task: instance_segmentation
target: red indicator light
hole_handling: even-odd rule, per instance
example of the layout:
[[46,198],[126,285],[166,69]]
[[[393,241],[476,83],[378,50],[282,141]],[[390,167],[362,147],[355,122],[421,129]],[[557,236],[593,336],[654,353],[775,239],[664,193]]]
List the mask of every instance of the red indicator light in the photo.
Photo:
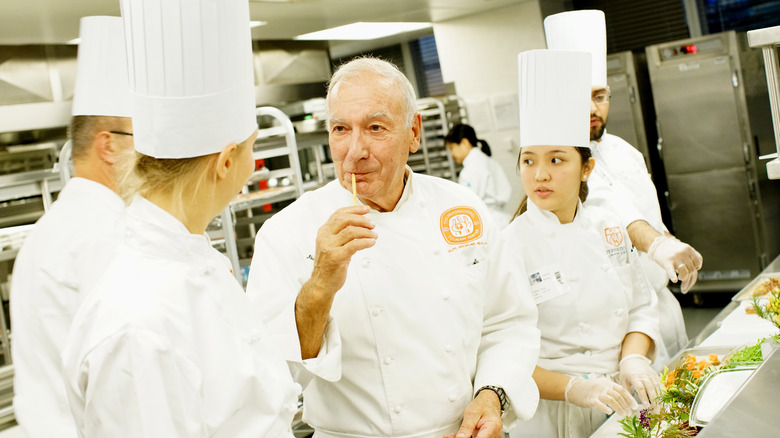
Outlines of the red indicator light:
[[694,45],[686,45],[681,47],[680,51],[685,54],[696,54],[697,52],[697,47]]

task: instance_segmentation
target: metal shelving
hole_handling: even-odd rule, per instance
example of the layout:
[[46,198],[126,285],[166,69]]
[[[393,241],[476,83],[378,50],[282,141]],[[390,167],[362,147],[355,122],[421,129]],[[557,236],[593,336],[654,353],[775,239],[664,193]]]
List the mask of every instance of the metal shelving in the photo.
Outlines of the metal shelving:
[[447,96],[440,98],[422,98],[417,100],[418,110],[422,117],[422,129],[420,149],[409,157],[408,164],[415,172],[428,174],[456,181],[460,166],[456,164],[450,155],[444,142],[444,137],[452,126],[457,123],[465,122],[466,118],[465,107],[458,96]]

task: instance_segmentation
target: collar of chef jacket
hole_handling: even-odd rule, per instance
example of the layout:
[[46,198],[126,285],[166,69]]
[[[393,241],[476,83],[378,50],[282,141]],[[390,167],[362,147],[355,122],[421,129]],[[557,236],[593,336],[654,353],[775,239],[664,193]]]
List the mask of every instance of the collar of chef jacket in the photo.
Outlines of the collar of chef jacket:
[[127,230],[126,235],[127,243],[141,250],[163,258],[188,259],[194,256],[202,256],[209,257],[215,252],[206,234],[198,235],[190,233],[183,223],[161,208],[141,196],[136,196],[127,210],[126,216]]
[[[414,172],[407,164],[405,167],[404,180],[404,188],[401,195],[392,212],[396,212],[400,210],[402,206],[406,204],[412,196],[414,192],[412,185],[412,181]],[[351,206],[352,192],[344,188],[345,200],[347,199],[346,195],[348,194],[350,204]],[[369,213],[382,214],[372,209]],[[362,205],[366,205],[358,198],[357,202]]]
[[561,224],[557,216],[552,212],[538,208],[530,199],[527,203],[527,211],[534,226],[538,227],[539,231],[545,233],[546,236],[550,237],[554,235],[556,227],[564,226],[568,225],[585,228],[589,227],[589,222],[584,217],[584,208],[582,202],[578,200],[576,213],[573,221],[569,224]]
[[105,209],[120,215],[125,207],[124,201],[116,193],[106,186],[95,181],[79,177],[74,177],[68,181],[60,193],[57,199],[70,202],[72,200],[92,198],[100,204]]
[[475,164],[479,162],[481,158],[488,156],[482,152],[478,147],[472,147],[468,154],[464,159],[462,163],[464,167],[471,164]]

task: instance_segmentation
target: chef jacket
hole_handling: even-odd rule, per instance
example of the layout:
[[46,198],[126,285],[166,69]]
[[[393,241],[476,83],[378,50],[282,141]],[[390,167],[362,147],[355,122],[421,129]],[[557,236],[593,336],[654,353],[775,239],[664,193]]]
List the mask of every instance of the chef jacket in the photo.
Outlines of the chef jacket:
[[142,197],[136,197],[127,210],[125,239],[116,258],[79,309],[63,352],[64,371],[70,404],[76,424],[83,437],[291,437],[291,422],[296,411],[300,386],[294,383],[286,363],[276,352],[263,324],[248,308],[246,296],[232,274],[228,260],[211,246],[206,235],[193,235],[174,217]]
[[[336,295],[331,310],[332,324],[337,324],[342,343],[341,379],[335,382],[317,376],[304,390],[304,421],[314,427],[318,437],[388,436],[403,437],[437,437],[458,431],[465,407],[471,402],[475,391],[486,384],[503,387],[512,404],[503,419],[506,428],[517,418],[530,418],[538,402],[538,391],[531,376],[538,355],[539,341],[535,309],[521,268],[506,265],[499,233],[482,202],[470,191],[448,180],[414,173],[408,168],[403,194],[392,212],[372,211],[365,215],[376,225],[377,241],[373,247],[356,252],[349,265],[346,282]],[[352,204],[352,194],[335,180],[319,190],[309,192],[265,222],[258,233],[247,290],[275,335],[287,338],[291,358],[301,358],[293,308],[297,294],[312,273],[316,233],[337,208]]]
[[608,374],[617,371],[622,341],[628,332],[641,332],[656,341],[658,337],[658,316],[653,304],[655,297],[639,266],[626,230],[612,212],[592,206],[579,204],[573,223],[561,224],[554,213],[540,209],[530,201],[527,212],[515,219],[502,233],[524,264],[530,286],[539,310],[539,327],[541,331],[541,351],[538,365],[548,370],[569,375]]
[[95,181],[77,177],[68,181],[51,207],[37,223],[26,239],[15,261],[11,286],[10,309],[13,331],[12,352],[15,372],[14,381],[14,413],[17,421],[29,437],[76,437],[77,433],[70,412],[62,379],[60,355],[74,316],[89,287],[108,266],[119,242],[120,234],[117,222],[125,207],[123,200],[109,188]]
[[511,186],[499,163],[484,153],[477,147],[472,147],[462,163],[463,167],[458,176],[458,183],[467,187],[479,196],[487,206],[500,228],[506,227],[512,217],[502,209],[509,200],[511,195]]
[[[605,198],[611,197],[627,224],[638,219],[643,219],[656,230],[663,233],[668,231],[662,219],[657,193],[646,167],[642,154],[628,143],[619,137],[605,133],[600,142],[592,141],[590,145],[593,156],[597,163],[593,172],[596,177],[590,179],[588,183],[590,191],[586,204],[609,205]],[[669,280],[665,270],[653,260],[643,251],[639,256],[640,263],[658,296],[658,310],[661,323],[661,332],[663,344],[658,344],[659,356],[657,363],[664,364],[688,343],[688,339],[681,309],[678,301],[667,287]]]

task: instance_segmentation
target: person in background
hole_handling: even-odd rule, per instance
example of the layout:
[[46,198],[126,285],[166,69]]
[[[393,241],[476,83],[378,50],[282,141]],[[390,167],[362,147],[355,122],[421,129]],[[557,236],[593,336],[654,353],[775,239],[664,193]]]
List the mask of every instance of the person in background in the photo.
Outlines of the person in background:
[[[501,234],[516,252],[519,266],[524,267],[538,308],[541,337],[540,358],[533,375],[542,399],[533,420],[519,424],[511,433],[511,437],[588,437],[613,411],[624,417],[638,406],[629,391],[635,390],[644,404],[655,398],[660,385],[658,376],[651,366],[655,342],[658,338],[658,316],[653,304],[655,296],[641,270],[626,229],[619,216],[609,210],[584,203],[588,195],[588,178],[598,165],[590,154],[588,134],[589,79],[580,72],[589,71],[590,55],[586,52],[538,50],[521,53],[519,57],[521,145],[518,166],[526,195],[515,219]],[[622,386],[611,379],[616,374]]]
[[258,233],[246,292],[274,334],[291,347],[287,360],[308,360],[329,351],[321,341],[324,331],[339,332],[342,348],[339,362],[330,365],[340,371],[340,380],[325,378],[327,369],[318,369],[304,393],[304,421],[314,427],[317,437],[425,437],[460,436],[501,437],[502,425],[509,428],[516,418],[531,418],[539,396],[530,375],[537,359],[539,341],[535,308],[523,275],[505,264],[498,230],[483,202],[471,191],[450,181],[412,172],[405,162],[420,145],[421,121],[410,82],[393,64],[374,58],[357,58],[340,67],[330,81],[327,95],[329,142],[338,180],[306,194],[265,222]]
[[555,49],[588,51],[593,55],[591,90],[590,129],[591,150],[597,164],[590,184],[591,192],[587,203],[608,206],[620,212],[628,226],[628,230],[635,247],[641,251],[640,262],[657,295],[658,308],[663,345],[657,345],[658,357],[656,364],[661,367],[686,345],[688,340],[680,304],[668,288],[668,281],[681,281],[681,290],[685,294],[696,282],[704,258],[694,248],[671,235],[663,223],[656,190],[640,152],[619,137],[606,133],[606,126],[609,109],[609,90],[606,72],[606,32],[604,12],[596,10],[581,10],[557,14],[547,17],[544,22],[548,48]]
[[74,177],[65,184],[56,201],[37,223],[26,239],[15,262],[11,286],[10,309],[13,331],[12,351],[14,367],[14,413],[16,420],[29,437],[77,437],[77,432],[71,416],[61,375],[61,352],[77,310],[97,275],[107,267],[117,247],[120,235],[118,222],[125,206],[117,191],[118,168],[133,149],[133,134],[122,22],[120,17],[83,17],[80,22],[80,38],[77,74],[69,134],[72,147]]
[[500,165],[491,158],[491,149],[486,141],[477,138],[475,131],[469,124],[456,124],[450,130],[444,139],[450,154],[455,161],[463,166],[458,176],[458,183],[467,187],[477,194],[486,204],[499,227],[502,228],[508,224],[511,216],[503,210],[505,203],[509,201],[511,194],[511,187]]
[[205,232],[208,223],[236,197],[254,168],[253,147],[257,134],[248,1],[238,0],[170,0],[162,8],[157,0],[124,0],[121,5],[125,31],[137,154],[131,177],[123,181],[130,193],[136,193],[125,213],[125,236],[117,255],[79,309],[63,351],[63,368],[71,410],[81,437],[292,437],[291,426],[300,390],[261,321],[249,311],[246,296],[233,274],[228,259],[212,247]]

